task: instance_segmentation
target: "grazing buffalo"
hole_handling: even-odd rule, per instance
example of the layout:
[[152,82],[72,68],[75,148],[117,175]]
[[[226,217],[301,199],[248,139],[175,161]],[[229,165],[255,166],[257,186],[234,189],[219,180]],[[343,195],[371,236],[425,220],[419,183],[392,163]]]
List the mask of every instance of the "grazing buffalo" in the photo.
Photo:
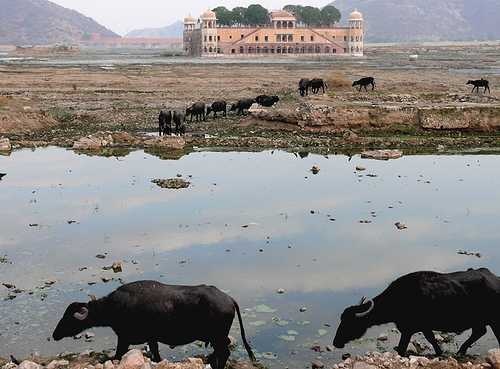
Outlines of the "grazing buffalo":
[[173,111],[172,115],[172,119],[175,126],[175,132],[177,135],[181,135],[185,134],[185,129],[186,131],[185,124],[186,118],[184,113],[181,111]]
[[213,111],[214,117],[215,118],[216,118],[218,112],[222,112],[224,117],[228,116],[227,115],[227,105],[226,101],[215,101],[217,102],[213,102],[210,106],[207,106],[207,116],[211,114]]
[[192,105],[186,109],[186,113],[185,115],[190,117],[190,122],[192,122],[194,116],[196,120],[198,123],[201,119],[206,122],[206,107],[204,103],[202,102],[197,102]]
[[164,135],[170,135],[172,131],[171,122],[172,124],[172,115],[171,111],[165,111],[161,110],[159,116],[158,120],[159,122],[159,136]]
[[53,333],[54,340],[58,341],[67,337],[72,337],[91,327],[111,327],[118,337],[118,341],[115,358],[119,360],[128,350],[130,345],[148,344],[152,353],[154,361],[161,362],[158,343],[163,343],[173,347],[189,344],[195,341],[201,341],[213,347],[214,351],[208,358],[213,369],[223,369],[230,355],[228,335],[236,313],[238,317],[243,344],[251,360],[255,360],[252,350],[247,342],[238,304],[231,297],[212,286],[179,286],[167,285],[154,281],[140,281],[124,285],[105,297],[85,303],[76,302],[69,305]]
[[309,79],[304,78],[299,81],[299,92],[302,97],[307,96],[308,96],[309,93],[310,81]]
[[318,94],[321,88],[324,94],[327,88],[327,85],[325,81],[322,79],[316,78],[312,80],[311,80],[309,84],[313,94]]
[[387,289],[376,297],[370,300],[363,299],[359,304],[348,308],[344,311],[333,344],[338,348],[343,348],[346,343],[362,337],[369,327],[393,322],[401,333],[400,343],[396,349],[400,355],[404,355],[413,334],[421,332],[432,345],[437,355],[441,355],[442,351],[432,331],[460,333],[472,328],[472,336],[461,345],[458,353],[464,355],[470,346],[487,332],[486,326],[490,326],[500,344],[500,279],[485,268],[476,270],[470,269],[466,271],[446,274],[424,271],[406,275],[391,283]]
[[489,81],[484,79],[479,79],[481,80],[469,80],[467,83],[467,85],[472,85],[474,86],[471,92],[472,93],[475,91],[473,90],[477,90],[477,93],[479,93],[479,87],[484,88],[484,92],[485,94],[487,90],[490,94],[491,93],[489,85]]
[[266,107],[271,107],[280,101],[279,97],[275,95],[271,96],[265,95],[260,95],[254,100],[260,105]]
[[372,77],[365,77],[353,82],[352,87],[359,86],[359,92],[364,86],[366,92],[367,90],[367,86],[371,85],[372,87],[372,91],[374,90],[376,86],[375,79]]
[[243,100],[239,100],[236,104],[232,104],[230,111],[236,111],[238,115],[244,115],[246,110],[247,112],[253,104],[256,103],[255,99],[241,99]]

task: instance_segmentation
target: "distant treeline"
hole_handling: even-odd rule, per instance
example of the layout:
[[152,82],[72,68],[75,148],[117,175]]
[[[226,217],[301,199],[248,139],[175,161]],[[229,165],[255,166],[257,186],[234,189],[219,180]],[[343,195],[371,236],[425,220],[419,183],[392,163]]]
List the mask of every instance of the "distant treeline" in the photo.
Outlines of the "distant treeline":
[[[255,4],[248,7],[236,7],[230,10],[223,6],[216,7],[212,10],[216,13],[219,24],[225,26],[236,26],[259,25],[264,25],[269,23],[269,11],[260,5]],[[299,22],[308,26],[330,26],[340,21],[341,17],[341,13],[336,7],[329,5],[322,8],[318,8],[310,6],[292,5],[287,5],[282,9],[295,15]]]

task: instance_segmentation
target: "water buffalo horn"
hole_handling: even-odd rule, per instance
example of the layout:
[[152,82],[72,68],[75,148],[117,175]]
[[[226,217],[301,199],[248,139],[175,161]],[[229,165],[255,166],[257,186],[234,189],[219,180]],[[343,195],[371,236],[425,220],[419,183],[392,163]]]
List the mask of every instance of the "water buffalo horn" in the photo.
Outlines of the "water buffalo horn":
[[367,316],[373,309],[375,304],[373,300],[371,299],[367,301],[369,302],[370,306],[367,311],[359,313],[356,314],[356,317],[360,317],[359,318]]

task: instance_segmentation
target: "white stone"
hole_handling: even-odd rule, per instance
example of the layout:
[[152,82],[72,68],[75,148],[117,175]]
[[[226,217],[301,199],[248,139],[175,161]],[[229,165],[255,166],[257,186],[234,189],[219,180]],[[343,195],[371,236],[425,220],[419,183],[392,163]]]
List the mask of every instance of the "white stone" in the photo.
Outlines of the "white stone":
[[143,355],[141,351],[137,349],[133,349],[123,356],[118,367],[118,369],[142,369],[145,365],[146,363]]
[[491,349],[493,350],[489,350],[486,359],[487,363],[489,363],[493,368],[494,369],[500,369],[500,349]]
[[18,369],[41,369],[40,365],[31,361],[26,360],[22,362],[21,363],[18,367]]
[[4,137],[0,138],[0,152],[10,152],[12,149],[12,147],[9,139],[7,138],[2,138]]

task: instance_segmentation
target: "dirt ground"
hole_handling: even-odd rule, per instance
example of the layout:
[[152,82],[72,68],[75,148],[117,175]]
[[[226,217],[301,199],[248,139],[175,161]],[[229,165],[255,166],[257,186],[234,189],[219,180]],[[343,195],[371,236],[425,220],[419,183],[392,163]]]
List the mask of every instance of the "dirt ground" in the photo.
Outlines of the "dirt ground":
[[[281,99],[278,107],[294,111],[300,103],[335,106],[434,107],[453,106],[500,107],[500,94],[496,86],[500,86],[500,48],[496,45],[473,46],[369,48],[366,57],[357,59],[338,58],[319,61],[293,60],[288,61],[238,62],[182,63],[143,65],[131,64],[112,67],[86,65],[0,64],[0,133],[10,138],[19,146],[28,146],[32,143],[70,145],[77,138],[100,131],[153,132],[157,130],[157,114],[163,108],[184,109],[195,101],[210,102],[221,99],[233,102],[240,98],[254,97],[260,94],[278,95]],[[438,132],[398,126],[397,121],[392,130],[375,130],[370,127],[358,127],[352,130],[359,139],[354,142],[343,131],[325,134],[285,130],[280,125],[262,124],[256,127],[252,119],[231,116],[226,119],[211,119],[207,122],[187,124],[192,145],[211,146],[263,146],[277,147],[296,146],[330,147],[334,146],[407,147],[434,147],[441,144],[454,147],[500,146],[496,131],[487,134],[462,131],[450,131]],[[297,86],[299,78],[324,78],[329,85],[328,93],[302,98],[298,97]],[[468,79],[483,78],[489,78],[492,89],[491,94],[470,94],[471,87],[465,84]],[[375,76],[378,89],[368,92],[359,92],[351,87],[352,81],[364,76]],[[409,62],[408,54],[420,54],[418,61]]]

